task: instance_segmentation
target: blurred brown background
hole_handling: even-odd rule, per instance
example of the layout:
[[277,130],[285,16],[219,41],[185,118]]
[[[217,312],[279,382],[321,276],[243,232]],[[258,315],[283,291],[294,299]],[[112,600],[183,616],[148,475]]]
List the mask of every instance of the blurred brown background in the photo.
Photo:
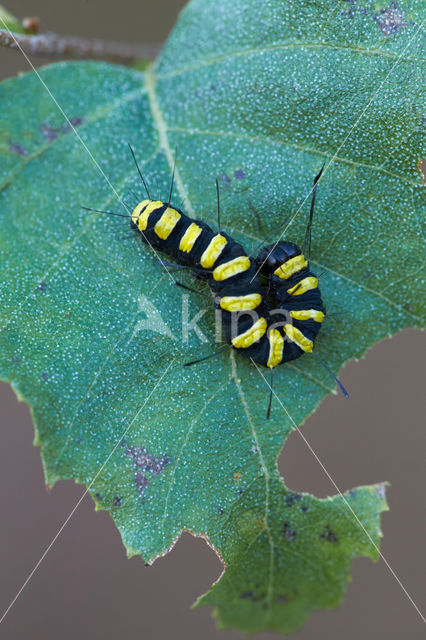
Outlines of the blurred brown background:
[[[189,605],[217,579],[222,567],[205,542],[185,534],[171,553],[147,569],[139,558],[127,560],[117,531],[107,513],[94,513],[92,499],[85,498],[3,622],[0,635],[4,640],[42,639],[141,639],[236,639],[242,637],[234,631],[218,632],[207,607],[190,612]],[[391,481],[388,497],[391,511],[383,515],[383,554],[415,602],[423,609],[426,586],[424,561],[426,528],[424,488],[425,436],[423,415],[424,337],[419,331],[406,331],[376,346],[363,361],[346,366],[342,376],[352,398],[329,397],[303,427],[304,434],[342,491],[357,485],[386,480]],[[2,519],[0,530],[0,618],[84,491],[71,482],[59,483],[51,493],[46,493],[38,450],[32,446],[33,431],[27,406],[18,403],[8,385],[0,384],[0,500]],[[363,558],[353,564],[353,582],[349,584],[346,600],[339,610],[314,613],[303,630],[294,635],[295,640],[377,639],[424,638],[424,624],[382,559],[377,565]],[[103,0],[32,0],[11,0],[5,5],[18,16],[39,15],[43,29],[61,33],[145,43],[162,43],[175,22],[182,0],[107,1]],[[330,483],[297,432],[290,437],[279,464],[288,486],[297,491],[310,491],[319,496],[336,493]],[[0,49],[0,77],[6,77],[29,68],[20,53]],[[260,634],[259,640],[276,638],[276,634]],[[46,61],[33,59],[35,65]]]

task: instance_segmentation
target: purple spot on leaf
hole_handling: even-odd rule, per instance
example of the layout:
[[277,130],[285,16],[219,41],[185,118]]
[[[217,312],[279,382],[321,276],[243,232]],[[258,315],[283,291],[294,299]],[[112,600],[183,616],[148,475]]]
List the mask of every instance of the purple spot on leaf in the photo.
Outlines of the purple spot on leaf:
[[330,528],[328,524],[325,528],[325,530],[321,535],[320,533],[320,537],[332,543],[338,542],[338,538]]
[[389,6],[373,16],[383,34],[388,35],[396,34],[401,29],[408,26],[408,24],[405,20],[405,14],[398,6],[397,2],[392,2]]
[[296,535],[296,531],[293,530],[288,522],[283,523],[283,531],[285,538],[289,541],[293,540],[294,539]]
[[26,156],[28,156],[28,152],[22,145],[9,141],[9,147],[11,152],[17,155]]
[[[82,117],[74,117],[70,119],[70,124],[74,127],[76,127],[80,125],[84,122],[84,118]],[[68,126],[69,128],[69,125]]]
[[60,132],[60,129],[56,128],[50,127],[50,125],[43,123],[41,127],[41,131],[43,136],[46,140],[51,141],[55,140],[58,136]]
[[230,189],[231,178],[225,173],[223,171],[218,177],[219,182],[220,180],[221,186],[225,189],[223,190],[229,191]]
[[123,443],[122,445],[125,449],[125,454],[132,459],[132,464],[135,471],[135,481],[140,497],[143,498],[146,490],[150,483],[150,479],[146,475],[146,473],[152,473],[153,475],[157,475],[163,471],[165,467],[169,462],[168,456],[156,457],[151,454],[149,454],[144,446],[136,447],[130,446]]

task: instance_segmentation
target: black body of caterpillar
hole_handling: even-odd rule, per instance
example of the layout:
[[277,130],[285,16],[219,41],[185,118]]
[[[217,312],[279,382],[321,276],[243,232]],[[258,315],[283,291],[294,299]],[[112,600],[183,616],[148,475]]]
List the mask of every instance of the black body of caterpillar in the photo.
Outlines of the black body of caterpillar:
[[246,357],[261,365],[272,369],[278,365],[300,357],[304,352],[311,352],[325,314],[317,279],[309,269],[309,265],[298,246],[288,242],[281,242],[261,250],[255,259],[249,257],[242,246],[225,233],[215,233],[204,221],[192,220],[179,209],[171,207],[169,203],[147,199],[137,204],[131,216],[131,228],[140,232],[143,241],[175,260],[178,264],[188,266],[196,277],[205,279],[215,295],[216,306],[221,312],[223,330],[226,342]]

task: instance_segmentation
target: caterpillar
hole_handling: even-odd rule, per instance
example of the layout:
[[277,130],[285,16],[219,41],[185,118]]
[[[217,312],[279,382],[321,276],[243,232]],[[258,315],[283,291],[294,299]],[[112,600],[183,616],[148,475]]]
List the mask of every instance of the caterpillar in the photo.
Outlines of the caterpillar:
[[[220,229],[216,232],[204,221],[191,218],[180,209],[170,205],[173,189],[174,171],[168,202],[152,199],[132,148],[129,146],[148,197],[139,202],[130,213],[130,228],[140,234],[143,243],[175,260],[177,264],[188,268],[195,277],[206,282],[215,296],[215,304],[220,316],[225,341],[240,354],[271,370],[271,393],[267,416],[269,418],[272,399],[272,371],[276,367],[313,351],[315,341],[326,313],[316,275],[311,271],[309,261],[298,245],[286,240],[261,248],[256,257],[250,257],[241,244]],[[309,222],[306,230],[305,243],[311,244],[311,230],[317,184],[323,170],[322,168],[314,181]],[[347,392],[333,373],[321,362],[348,398]],[[218,184],[216,180],[218,199],[218,218],[220,213]],[[102,213],[113,213],[90,209]],[[207,359],[202,358],[190,364]]]
[[[215,295],[216,307],[220,310],[225,341],[242,355],[265,367],[272,368],[299,357],[305,352],[312,352],[315,339],[325,315],[317,278],[310,270],[309,264],[297,245],[283,241],[274,246],[263,249],[256,258],[251,259],[242,246],[225,232],[216,233],[204,221],[191,219],[179,209],[159,200],[145,199],[137,205],[131,215],[131,228],[141,232],[142,241],[172,258],[178,264],[190,267],[196,277],[205,280]],[[270,313],[266,288],[261,280],[262,276],[267,277],[277,305]]]
[[[137,204],[131,214],[131,228],[141,233],[142,241],[170,257],[178,264],[189,267],[195,276],[206,281],[215,296],[216,307],[220,312],[225,340],[243,356],[271,369],[313,350],[315,340],[325,316],[325,310],[316,276],[311,272],[308,262],[297,245],[289,242],[279,242],[272,246],[261,249],[257,257],[250,258],[242,246],[226,233],[213,231],[204,221],[192,219],[179,209],[161,200],[151,200],[147,191],[148,197]],[[268,281],[269,297],[263,280]],[[269,308],[272,301],[274,309]]]

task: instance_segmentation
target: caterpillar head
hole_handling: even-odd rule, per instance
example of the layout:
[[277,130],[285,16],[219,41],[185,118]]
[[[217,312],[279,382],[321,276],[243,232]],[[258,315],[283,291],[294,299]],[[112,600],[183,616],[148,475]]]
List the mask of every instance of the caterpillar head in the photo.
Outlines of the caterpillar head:
[[260,269],[260,273],[263,275],[268,276],[276,271],[280,266],[288,260],[296,256],[301,255],[301,249],[296,244],[285,241],[281,241],[279,242],[268,246],[261,249],[255,260],[257,265]]
[[139,228],[138,224],[140,215],[141,213],[151,201],[152,200],[143,200],[136,206],[131,215],[131,219],[130,224],[131,229],[137,229]]

